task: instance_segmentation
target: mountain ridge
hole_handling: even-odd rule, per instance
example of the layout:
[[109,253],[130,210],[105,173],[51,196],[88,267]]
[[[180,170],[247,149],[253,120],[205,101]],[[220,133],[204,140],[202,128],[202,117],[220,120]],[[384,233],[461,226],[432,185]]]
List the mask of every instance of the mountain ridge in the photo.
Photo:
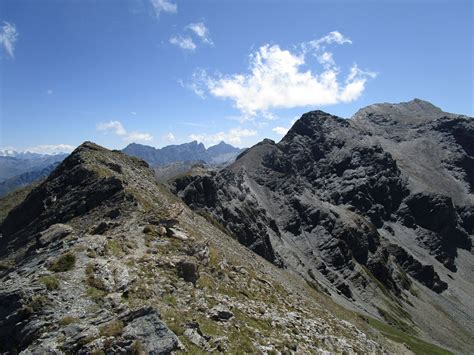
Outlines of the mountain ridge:
[[[401,327],[418,329],[426,337],[462,352],[471,349],[465,343],[474,329],[474,319],[468,315],[473,305],[469,297],[474,285],[468,271],[473,270],[472,245],[473,238],[472,219],[472,149],[474,120],[465,116],[445,113],[431,104],[420,100],[414,100],[408,103],[372,105],[359,111],[353,119],[347,120],[319,111],[308,112],[297,121],[279,143],[265,140],[244,152],[233,164],[216,173],[176,182],[175,191],[193,209],[209,213],[227,228],[243,244],[274,263],[294,270],[307,279],[316,281],[328,289],[341,304],[354,307],[385,320],[390,319]],[[441,319],[449,325],[447,330],[432,329],[431,324]],[[427,301],[436,304],[437,309],[426,305]],[[463,274],[461,280],[451,273]]]
[[[382,332],[371,326],[375,321],[340,308],[328,298],[300,279],[260,258],[225,234],[216,222],[193,212],[153,178],[153,172],[145,161],[86,142],[80,146],[68,157],[16,207],[12,209],[1,225],[2,237],[0,247],[0,279],[3,286],[0,292],[0,351],[33,353],[40,352],[145,352],[149,353],[192,352],[325,352],[407,352],[404,345],[392,341],[385,335],[387,331],[396,339],[398,333],[387,325]],[[408,343],[442,352],[439,348],[408,336],[403,336]]]

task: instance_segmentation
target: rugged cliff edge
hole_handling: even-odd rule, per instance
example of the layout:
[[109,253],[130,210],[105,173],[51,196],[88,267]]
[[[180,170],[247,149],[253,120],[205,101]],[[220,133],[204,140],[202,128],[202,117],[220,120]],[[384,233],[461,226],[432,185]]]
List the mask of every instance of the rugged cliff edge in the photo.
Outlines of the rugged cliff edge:
[[[223,232],[223,227],[208,215],[199,216],[158,183],[145,162],[115,151],[109,151],[92,143],[84,143],[65,159],[47,179],[31,190],[21,203],[11,210],[1,225],[0,254],[0,352],[23,353],[121,353],[220,352],[225,353],[320,352],[407,353],[412,349],[443,353],[441,349],[404,334],[371,318],[342,309],[317,289],[317,284],[304,282],[297,276],[279,268],[256,255]],[[7,205],[8,195],[1,203]]]
[[330,294],[340,303],[378,317],[406,331],[417,333],[460,352],[472,352],[474,295],[473,216],[474,122],[472,118],[446,113],[427,102],[417,99],[407,103],[373,105],[359,111],[353,119],[345,120],[317,110],[304,114],[279,143],[265,140],[240,155],[234,164],[216,173],[199,176],[185,176],[174,181],[175,191],[192,208],[209,213],[243,244],[275,264],[294,271]]

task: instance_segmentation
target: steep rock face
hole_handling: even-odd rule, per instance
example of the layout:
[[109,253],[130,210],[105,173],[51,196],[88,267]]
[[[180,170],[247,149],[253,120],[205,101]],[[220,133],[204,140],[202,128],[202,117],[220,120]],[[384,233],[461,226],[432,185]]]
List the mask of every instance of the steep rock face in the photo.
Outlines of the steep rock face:
[[[211,176],[196,177],[185,182],[179,179],[175,182],[176,192],[193,208],[212,214],[242,243],[274,263],[292,269],[330,291],[343,304],[350,304],[393,321],[402,315],[402,326],[419,326],[424,333],[459,349],[465,348],[462,342],[441,331],[432,331],[430,322],[445,316],[431,306],[422,310],[412,309],[412,304],[425,297],[449,314],[456,298],[465,313],[458,319],[449,319],[456,324],[452,329],[470,332],[474,329],[474,320],[466,315],[472,304],[467,295],[474,286],[469,276],[467,283],[462,285],[449,274],[461,268],[463,275],[472,271],[471,237],[465,227],[471,225],[472,197],[469,189],[471,169],[472,119],[445,113],[420,99],[408,103],[374,105],[358,112],[353,120],[344,120],[316,110],[303,115],[278,144],[266,140],[240,155],[234,164]],[[427,310],[434,313],[432,320],[424,315]],[[449,294],[442,292],[452,287]]]
[[369,320],[349,311],[340,312],[340,308],[295,276],[275,267],[229,237],[212,218],[197,215],[155,180],[153,172],[144,161],[87,142],[75,150],[49,177],[30,192],[18,206],[10,211],[1,227],[0,246],[0,352],[19,353],[142,353],[167,354],[179,350],[189,353],[211,352],[234,353],[292,352],[305,353],[332,352],[405,352],[406,348],[387,341],[382,334],[370,328]]

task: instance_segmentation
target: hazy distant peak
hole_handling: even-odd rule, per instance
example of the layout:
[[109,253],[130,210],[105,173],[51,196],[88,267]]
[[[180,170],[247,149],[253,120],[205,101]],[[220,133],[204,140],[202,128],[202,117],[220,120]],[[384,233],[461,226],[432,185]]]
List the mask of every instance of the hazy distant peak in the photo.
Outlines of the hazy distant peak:
[[130,144],[122,150],[126,154],[138,157],[146,161],[153,166],[162,166],[178,162],[203,161],[212,164],[224,164],[233,161],[242,150],[222,141],[216,145],[206,149],[203,143],[194,140],[190,142],[176,145],[169,145],[160,149],[149,146],[134,143]]

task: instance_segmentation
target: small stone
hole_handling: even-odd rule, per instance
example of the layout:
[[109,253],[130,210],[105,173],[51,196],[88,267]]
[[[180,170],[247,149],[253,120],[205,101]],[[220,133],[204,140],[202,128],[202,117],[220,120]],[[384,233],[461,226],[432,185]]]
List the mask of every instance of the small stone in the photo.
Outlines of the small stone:
[[182,231],[175,228],[168,228],[168,235],[175,238],[182,240],[188,240],[188,236]]
[[178,263],[177,266],[179,275],[187,282],[192,282],[194,285],[198,278],[199,278],[198,267],[197,263],[190,259],[186,259],[188,260],[183,260]]
[[226,321],[233,317],[235,315],[229,309],[222,305],[218,305],[213,307],[210,311],[210,318],[216,321]]
[[107,223],[105,222],[101,222],[100,224],[95,227],[92,231],[92,235],[93,234],[101,235],[105,233],[105,232],[108,228],[109,227]]

